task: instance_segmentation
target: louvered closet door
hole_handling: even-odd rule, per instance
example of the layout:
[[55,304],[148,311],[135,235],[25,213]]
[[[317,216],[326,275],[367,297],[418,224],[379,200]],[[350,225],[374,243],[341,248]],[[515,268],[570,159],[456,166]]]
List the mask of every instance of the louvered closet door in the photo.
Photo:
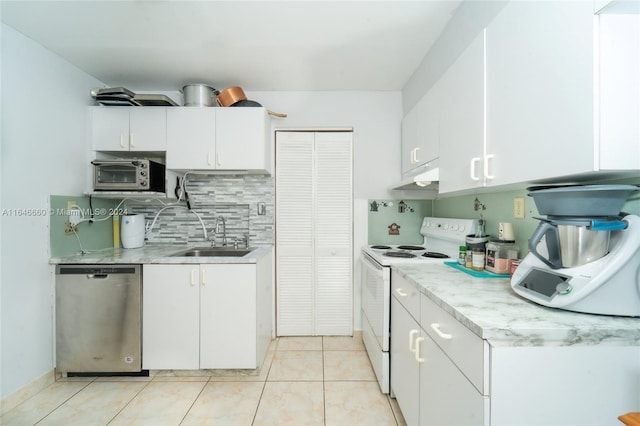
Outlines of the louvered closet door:
[[276,138],[276,263],[277,334],[281,336],[292,335],[352,335],[353,312],[352,287],[352,132],[290,132],[278,131]]
[[329,133],[320,132],[315,134],[315,231],[315,281],[316,335],[350,335],[352,330],[352,165],[351,132]]
[[298,132],[277,132],[276,144],[276,265],[277,331],[278,335],[313,335],[313,312],[314,301],[313,294],[313,177],[312,169],[314,145],[314,134]]

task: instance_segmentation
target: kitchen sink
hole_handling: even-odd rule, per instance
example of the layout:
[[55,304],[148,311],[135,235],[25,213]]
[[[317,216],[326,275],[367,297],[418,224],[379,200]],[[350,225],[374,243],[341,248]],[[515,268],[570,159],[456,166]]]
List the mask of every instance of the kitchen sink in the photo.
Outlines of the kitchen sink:
[[253,251],[253,248],[239,249],[223,247],[202,247],[198,248],[192,248],[169,255],[172,257],[241,257]]

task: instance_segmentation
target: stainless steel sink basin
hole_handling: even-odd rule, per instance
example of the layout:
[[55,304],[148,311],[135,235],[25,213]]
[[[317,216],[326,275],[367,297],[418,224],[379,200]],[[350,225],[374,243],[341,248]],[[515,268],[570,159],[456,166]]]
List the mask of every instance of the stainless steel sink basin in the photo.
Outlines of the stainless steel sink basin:
[[175,253],[169,256],[174,257],[240,257],[244,256],[254,250],[252,248],[244,249],[238,249],[223,247],[201,247],[199,248],[192,248]]

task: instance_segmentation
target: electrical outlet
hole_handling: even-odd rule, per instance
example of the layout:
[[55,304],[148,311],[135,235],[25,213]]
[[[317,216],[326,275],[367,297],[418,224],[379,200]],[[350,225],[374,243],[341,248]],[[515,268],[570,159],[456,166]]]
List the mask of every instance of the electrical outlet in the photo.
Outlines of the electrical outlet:
[[523,197],[517,197],[515,198],[514,199],[514,218],[523,219],[525,218],[525,201]]
[[73,225],[68,221],[66,221],[65,224],[65,229],[64,231],[65,235],[70,235],[78,232],[78,225]]

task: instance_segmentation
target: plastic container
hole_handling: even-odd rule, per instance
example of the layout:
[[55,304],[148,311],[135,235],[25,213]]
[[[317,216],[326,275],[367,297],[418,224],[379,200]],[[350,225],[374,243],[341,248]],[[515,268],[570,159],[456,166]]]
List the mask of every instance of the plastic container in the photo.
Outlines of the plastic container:
[[127,249],[140,247],[144,246],[145,230],[145,218],[144,214],[134,214],[132,215],[127,215],[121,216],[121,239],[122,247]]
[[539,186],[527,188],[529,196],[533,198],[539,213],[543,215],[556,216],[589,217],[618,216],[627,199],[631,193],[640,189],[637,185],[570,185],[566,186]]
[[519,247],[512,241],[493,240],[488,243],[486,247],[486,264],[485,269],[491,272],[501,274],[506,274],[510,273],[511,267],[511,262],[516,259],[518,259],[519,251]]

